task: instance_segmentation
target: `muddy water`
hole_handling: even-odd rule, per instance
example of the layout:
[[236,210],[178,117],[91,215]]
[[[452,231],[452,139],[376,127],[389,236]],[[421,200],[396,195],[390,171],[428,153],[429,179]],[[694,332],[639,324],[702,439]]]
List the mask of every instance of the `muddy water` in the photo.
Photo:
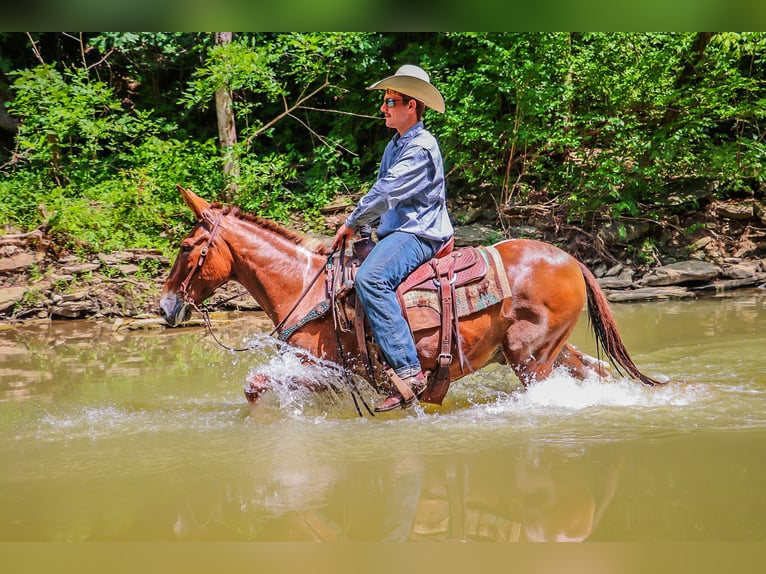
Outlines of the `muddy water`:
[[[307,374],[337,385],[336,391],[319,395],[294,390],[289,383],[302,369],[293,354],[267,337],[269,325],[257,314],[231,316],[215,326],[226,343],[251,346],[246,353],[228,353],[197,328],[142,332],[117,331],[111,323],[75,322],[29,325],[0,332],[0,541],[297,541],[320,540],[368,541],[415,540],[763,541],[766,537],[766,361],[766,292],[755,291],[728,298],[613,306],[620,329],[636,363],[648,374],[672,381],[662,388],[648,389],[627,380],[576,382],[561,372],[523,392],[505,367],[491,367],[454,384],[443,408],[427,407],[373,417],[357,417],[351,397],[335,373],[326,369]],[[255,411],[243,399],[242,386],[249,373],[261,370],[284,381]],[[573,338],[578,347],[590,352],[593,346],[584,317]],[[363,388],[363,396],[372,403],[375,395]]]

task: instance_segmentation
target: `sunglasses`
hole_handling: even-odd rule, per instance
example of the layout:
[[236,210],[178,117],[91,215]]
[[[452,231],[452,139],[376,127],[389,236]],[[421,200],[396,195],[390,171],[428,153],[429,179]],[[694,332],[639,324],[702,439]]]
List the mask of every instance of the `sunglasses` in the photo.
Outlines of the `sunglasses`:
[[389,98],[384,98],[384,103],[386,107],[391,108],[395,107],[397,101],[398,102],[404,102],[404,100],[402,99],[398,99],[391,97],[387,97]]

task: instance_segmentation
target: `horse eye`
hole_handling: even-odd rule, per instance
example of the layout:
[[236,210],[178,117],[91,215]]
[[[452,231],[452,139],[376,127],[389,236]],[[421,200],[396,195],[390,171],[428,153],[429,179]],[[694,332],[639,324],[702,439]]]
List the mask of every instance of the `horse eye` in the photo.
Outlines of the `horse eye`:
[[193,246],[189,244],[182,244],[181,247],[181,252],[187,254],[191,252],[193,248]]

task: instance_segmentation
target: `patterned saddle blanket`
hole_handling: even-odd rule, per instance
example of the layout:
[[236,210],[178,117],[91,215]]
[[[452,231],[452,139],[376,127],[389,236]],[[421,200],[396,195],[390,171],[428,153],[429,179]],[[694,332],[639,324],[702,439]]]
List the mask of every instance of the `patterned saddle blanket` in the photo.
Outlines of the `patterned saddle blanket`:
[[[456,310],[459,317],[465,317],[499,303],[513,295],[499,252],[493,247],[487,246],[478,248],[468,247],[457,250],[454,254],[438,260],[440,267],[451,263],[447,261],[454,256]],[[437,327],[441,325],[441,302],[439,298],[438,283],[431,263],[426,263],[412,274],[399,288],[397,293],[413,332]]]

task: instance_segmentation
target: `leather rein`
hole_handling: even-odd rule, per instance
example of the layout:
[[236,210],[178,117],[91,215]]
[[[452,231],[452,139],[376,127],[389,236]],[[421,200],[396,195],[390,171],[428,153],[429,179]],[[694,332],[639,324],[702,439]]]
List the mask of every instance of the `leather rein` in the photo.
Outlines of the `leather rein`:
[[[198,260],[182,282],[179,290],[183,301],[202,314],[205,326],[217,343],[227,350],[238,352],[248,351],[248,348],[233,348],[221,342],[213,332],[208,308],[203,303],[198,305],[189,294],[188,287],[192,279],[204,264],[210,248],[214,241],[224,215],[221,212],[215,220],[206,243],[201,250]],[[291,309],[269,335],[273,336],[285,326],[284,325],[327,267],[331,267],[334,251],[328,255],[326,265],[322,266],[300,295]],[[279,339],[286,340],[298,328],[310,320],[310,318],[290,327],[287,331],[280,333]],[[245,293],[241,292],[225,300],[224,302],[231,300]],[[324,304],[330,307],[325,300]]]
[[[329,253],[325,263],[306,286],[290,310],[269,335],[273,336],[279,332],[279,340],[286,341],[298,329],[307,323],[323,316],[331,309],[333,310],[334,330],[344,370],[348,371],[345,358],[338,332],[337,321],[335,314],[335,293],[331,287],[332,283],[331,279],[335,249]],[[208,308],[204,304],[198,305],[188,293],[188,286],[194,276],[202,267],[225,214],[220,213],[214,222],[207,241],[201,251],[197,262],[187,275],[180,287],[180,291],[183,301],[201,313],[206,330],[217,344],[228,351],[239,352],[249,351],[250,347],[237,348],[227,345],[218,339],[213,330]],[[307,315],[286,329],[282,330],[285,324],[323,273],[327,273],[327,280],[329,301],[325,300],[316,305]],[[363,416],[358,404],[357,396],[370,414],[374,416],[373,412],[362,396],[352,378],[347,380],[358,415]],[[345,239],[340,248],[341,252],[341,267],[343,263],[342,255],[345,250]],[[228,301],[240,296],[245,293],[239,293],[223,301]]]

